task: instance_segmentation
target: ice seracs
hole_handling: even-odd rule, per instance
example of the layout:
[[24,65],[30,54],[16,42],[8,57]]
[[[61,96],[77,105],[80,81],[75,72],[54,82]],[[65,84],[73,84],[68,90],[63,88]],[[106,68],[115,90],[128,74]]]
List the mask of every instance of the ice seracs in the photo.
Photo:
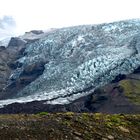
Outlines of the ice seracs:
[[[140,42],[138,38],[140,34],[140,20],[130,20],[126,21],[123,21],[106,24],[94,25],[86,25],[67,28],[57,29],[36,41],[32,43],[26,44],[25,55],[18,60],[22,64],[18,72],[21,73],[24,71],[25,67],[30,66],[35,63],[43,63],[45,68],[42,74],[12,97],[12,99],[4,100],[0,100],[0,104],[7,104],[17,102],[18,100],[21,102],[28,102],[36,100],[46,100],[46,103],[51,104],[68,104],[81,97],[89,94],[99,87],[111,82],[117,75],[122,74],[127,74],[131,73],[140,66]],[[17,70],[13,70],[13,74],[17,74]],[[20,78],[20,73],[17,77]]]

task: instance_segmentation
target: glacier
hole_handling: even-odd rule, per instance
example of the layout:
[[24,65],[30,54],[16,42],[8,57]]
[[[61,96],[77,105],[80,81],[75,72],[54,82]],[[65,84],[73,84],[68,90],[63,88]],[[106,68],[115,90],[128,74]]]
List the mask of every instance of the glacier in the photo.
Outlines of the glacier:
[[44,63],[45,70],[44,70],[42,75],[41,75],[36,79],[21,90],[15,95],[11,98],[3,100],[0,100],[0,105],[1,107],[5,105],[17,102],[22,103],[34,101],[38,100],[39,101],[44,100],[46,104],[68,104],[72,102],[81,97],[91,94],[96,89],[109,83],[114,80],[117,75],[122,74],[126,75],[131,73],[140,66],[140,19],[130,20],[123,21],[104,24],[94,25],[86,25],[57,29],[49,33],[44,37],[32,43],[27,44],[24,54],[26,54],[16,61],[21,64],[19,68],[13,70],[9,79],[15,80],[18,79],[23,72],[26,67],[31,65],[35,63]]

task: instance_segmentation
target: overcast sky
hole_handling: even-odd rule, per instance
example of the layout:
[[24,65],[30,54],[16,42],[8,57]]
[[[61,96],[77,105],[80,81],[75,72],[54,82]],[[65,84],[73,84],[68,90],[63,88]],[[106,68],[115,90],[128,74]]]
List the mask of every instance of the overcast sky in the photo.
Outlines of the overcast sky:
[[17,28],[16,28],[18,32],[22,32],[27,31],[34,29],[43,29],[59,27],[76,25],[83,24],[94,24],[98,23],[114,21],[118,20],[134,18],[140,18],[140,0],[0,0],[0,18],[1,18],[6,15],[8,16],[12,16],[15,20]]

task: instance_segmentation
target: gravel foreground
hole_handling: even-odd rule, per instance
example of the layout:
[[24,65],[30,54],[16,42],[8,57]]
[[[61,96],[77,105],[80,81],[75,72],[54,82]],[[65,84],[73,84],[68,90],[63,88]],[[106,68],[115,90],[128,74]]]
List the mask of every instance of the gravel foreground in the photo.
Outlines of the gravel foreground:
[[110,115],[106,114],[94,113],[96,114],[90,113],[75,113],[71,112],[63,113],[57,113],[51,114],[46,112],[42,112],[38,114],[27,115],[29,114],[0,115],[0,140],[140,140],[140,114],[133,115],[119,114]]

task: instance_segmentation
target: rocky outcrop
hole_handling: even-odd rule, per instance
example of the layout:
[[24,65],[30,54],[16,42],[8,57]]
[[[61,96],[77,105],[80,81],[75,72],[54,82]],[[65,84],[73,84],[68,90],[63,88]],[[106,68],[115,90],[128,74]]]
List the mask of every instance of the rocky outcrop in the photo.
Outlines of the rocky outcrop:
[[17,37],[12,37],[8,45],[8,47],[15,47],[24,46],[26,42],[26,41],[23,40]]
[[31,33],[36,34],[37,35],[45,33],[41,30],[31,30],[30,32],[26,32],[26,34]]
[[7,91],[6,90],[6,89],[8,82],[10,76],[13,69],[17,68],[16,67],[14,68],[13,63],[16,63],[13,61],[16,61],[20,56],[20,50],[25,47],[26,42],[22,40],[21,39],[16,37],[17,38],[11,38],[10,42],[9,40],[8,46],[1,46],[0,49],[0,76],[1,77],[0,80],[0,98],[5,98],[8,93],[10,94],[11,94],[11,90],[10,93]]
[[[9,42],[7,46],[0,46],[0,78],[1,76],[0,83],[0,98],[2,99],[9,98],[16,94],[19,90],[23,88],[28,84],[37,78],[38,75],[40,75],[43,68],[42,63],[38,63],[30,65],[31,66],[26,67],[22,74],[20,78],[15,80],[11,78],[10,78],[12,71],[20,68],[21,66],[21,62],[20,64],[17,60],[25,55],[24,53],[26,46],[30,41],[29,42],[26,40],[21,38],[24,37],[24,36],[20,37],[12,37]],[[43,32],[35,30],[39,35],[39,33],[41,34]],[[32,39],[32,42],[36,41],[37,38],[36,36],[36,39]],[[27,70],[29,70],[27,75],[29,76],[26,76]],[[30,72],[30,77],[29,75]]]
[[2,91],[4,87],[5,89],[5,87],[7,83],[7,81],[10,75],[10,71],[11,73],[9,66],[8,68],[7,62],[9,58],[9,56],[7,52],[5,47],[4,46],[0,46],[0,94]]
[[20,38],[28,42],[28,44],[32,43],[39,40],[40,39],[44,37],[48,34],[48,32],[44,32],[41,30],[33,30],[28,32],[27,33],[26,31],[24,35],[20,36]]

